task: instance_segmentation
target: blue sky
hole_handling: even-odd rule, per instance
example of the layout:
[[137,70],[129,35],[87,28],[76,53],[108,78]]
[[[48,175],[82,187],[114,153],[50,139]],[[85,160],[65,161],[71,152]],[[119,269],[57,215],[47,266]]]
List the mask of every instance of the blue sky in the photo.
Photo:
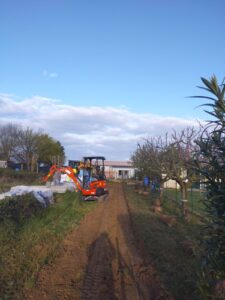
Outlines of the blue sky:
[[[92,148],[89,153],[103,154],[112,159],[128,159],[138,139],[142,136],[160,134],[167,127],[181,128],[180,120],[184,120],[184,126],[197,118],[208,118],[200,109],[194,109],[201,101],[184,97],[201,93],[195,86],[201,85],[200,77],[208,78],[214,73],[221,82],[224,76],[225,62],[224,58],[225,48],[224,30],[225,26],[224,12],[225,8],[225,0],[191,0],[138,0],[89,1],[63,0],[22,0],[18,1],[4,0],[0,4],[0,34],[1,38],[0,57],[0,92],[3,98],[2,103],[7,103],[8,110],[1,108],[1,122],[23,122],[25,126],[38,126],[48,131],[65,144],[68,156],[87,154],[87,147]],[[118,129],[116,136],[121,138],[120,142],[104,141],[99,149],[95,147],[96,142],[90,145],[84,142],[96,137],[101,140],[101,134],[110,136],[111,130]],[[46,101],[45,108],[51,110],[53,106],[56,111],[71,121],[66,123],[56,115],[43,123],[43,101]],[[108,119],[104,120],[103,116],[108,115],[109,109],[114,109],[123,121],[113,125]],[[87,122],[99,132],[83,132],[82,127]],[[72,134],[76,147],[65,138],[65,134]],[[177,118],[179,125],[169,122],[166,127],[165,122],[169,118]],[[18,105],[26,111],[20,114],[12,110]],[[57,134],[58,122],[61,122],[64,132]],[[35,110],[36,114],[28,114],[26,105]],[[129,131],[122,127],[122,123],[130,124]],[[142,120],[148,117],[150,123],[143,125]],[[118,151],[118,145],[123,145],[124,151]],[[131,116],[137,120],[131,125]],[[126,144],[127,133],[131,137]],[[75,108],[76,114],[70,115]],[[75,128],[73,122],[79,124]],[[123,128],[123,134],[118,133]],[[99,130],[104,126],[104,131]]]

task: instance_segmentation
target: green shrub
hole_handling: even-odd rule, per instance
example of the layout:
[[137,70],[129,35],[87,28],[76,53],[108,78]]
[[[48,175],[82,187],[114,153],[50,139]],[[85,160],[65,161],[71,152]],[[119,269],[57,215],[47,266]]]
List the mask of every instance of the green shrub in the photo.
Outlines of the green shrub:
[[[203,236],[206,253],[203,263],[202,273],[204,286],[203,287],[208,295],[211,288],[216,286],[221,282],[225,282],[225,198],[225,115],[225,86],[223,83],[219,85],[215,76],[214,76],[209,80],[202,78],[204,85],[203,89],[210,93],[210,97],[206,96],[196,96],[210,101],[212,102],[204,105],[209,107],[211,111],[204,111],[214,118],[207,122],[201,137],[197,142],[199,150],[196,156],[196,166],[198,172],[205,180],[207,190],[207,194],[204,202],[209,221],[204,228]],[[206,294],[205,298],[210,297]]]
[[40,202],[38,202],[32,194],[27,194],[25,195],[19,196],[3,199],[5,200],[0,201],[0,223],[5,221],[7,220],[12,221],[18,224],[19,224],[35,215],[41,211],[43,207]]

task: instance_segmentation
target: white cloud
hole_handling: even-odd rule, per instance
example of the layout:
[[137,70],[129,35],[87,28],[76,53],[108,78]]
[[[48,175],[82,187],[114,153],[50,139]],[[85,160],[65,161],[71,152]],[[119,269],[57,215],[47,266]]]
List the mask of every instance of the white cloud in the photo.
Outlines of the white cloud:
[[58,77],[58,73],[56,73],[52,72],[54,73],[49,73],[49,77],[53,78],[57,78]]
[[49,71],[45,69],[46,70],[43,70],[42,74],[46,79],[57,78],[59,76],[58,73],[54,72],[49,72]]
[[94,106],[90,107],[66,105],[59,100],[36,96],[18,101],[16,98],[10,95],[0,94],[0,123],[12,122],[31,127],[37,130],[41,129],[56,139],[60,141],[65,148],[68,159],[79,159],[85,155],[104,155],[109,160],[120,160],[129,159],[131,154],[135,149],[138,142],[145,137],[161,135],[174,129],[178,131],[185,127],[198,124],[195,120],[172,117],[164,117],[148,113],[142,114],[133,112],[126,108],[122,107],[98,107]]

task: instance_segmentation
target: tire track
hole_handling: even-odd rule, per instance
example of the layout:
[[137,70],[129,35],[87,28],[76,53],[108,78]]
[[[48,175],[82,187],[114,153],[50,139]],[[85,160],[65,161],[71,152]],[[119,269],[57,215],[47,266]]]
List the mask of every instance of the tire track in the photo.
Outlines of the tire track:
[[134,300],[167,300],[172,298],[164,296],[158,277],[155,275],[155,271],[151,265],[145,265],[144,260],[141,255],[136,246],[128,206],[121,183],[112,183],[109,189],[109,194],[108,198],[98,204],[97,208],[86,216],[80,226],[66,237],[62,244],[61,251],[53,263],[44,267],[39,273],[35,288],[25,291],[24,299],[31,300],[58,300]]

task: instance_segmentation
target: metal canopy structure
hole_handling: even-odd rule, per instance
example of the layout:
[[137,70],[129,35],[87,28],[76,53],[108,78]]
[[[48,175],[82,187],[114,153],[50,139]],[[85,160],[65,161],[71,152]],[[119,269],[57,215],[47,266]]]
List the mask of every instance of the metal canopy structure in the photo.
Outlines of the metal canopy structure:
[[86,156],[88,157],[83,157],[84,160],[87,161],[85,160],[90,160],[90,161],[95,159],[96,160],[100,160],[104,161],[105,159],[105,157],[103,156]]

